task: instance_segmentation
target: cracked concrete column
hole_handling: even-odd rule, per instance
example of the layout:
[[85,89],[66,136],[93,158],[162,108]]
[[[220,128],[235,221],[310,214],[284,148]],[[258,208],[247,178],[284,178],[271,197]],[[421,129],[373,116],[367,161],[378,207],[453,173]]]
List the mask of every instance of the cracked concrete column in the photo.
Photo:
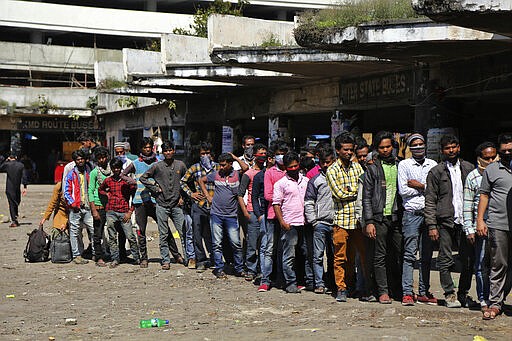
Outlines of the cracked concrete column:
[[425,64],[420,66],[413,72],[415,73],[414,92],[414,97],[415,101],[414,105],[414,131],[420,133],[424,136],[427,136],[428,129],[432,128],[432,119],[431,115],[432,107],[432,98],[429,88],[429,66]]

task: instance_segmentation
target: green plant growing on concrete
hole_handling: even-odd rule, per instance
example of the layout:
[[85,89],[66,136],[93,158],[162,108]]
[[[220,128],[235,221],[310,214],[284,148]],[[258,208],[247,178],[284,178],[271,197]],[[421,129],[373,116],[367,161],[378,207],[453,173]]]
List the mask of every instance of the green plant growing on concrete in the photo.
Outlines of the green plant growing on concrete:
[[124,97],[124,96],[119,98],[115,101],[121,108],[128,107],[136,108],[138,105],[138,97],[134,96]]
[[176,102],[172,100],[167,100],[168,108],[169,110],[173,110],[176,111],[177,107]]
[[299,20],[299,25],[294,32],[295,38],[299,44],[308,42],[317,43],[322,41],[324,33],[331,30],[341,29],[366,23],[371,23],[384,24],[394,20],[399,20],[417,18],[423,18],[419,15],[412,8],[410,0],[348,0],[348,2],[335,5],[328,8],[317,11],[307,11],[301,14]]
[[413,9],[409,0],[359,0],[361,1],[350,0],[350,1],[315,12],[306,12],[301,15],[300,22],[306,24],[312,24],[319,28],[344,28],[370,22],[385,23],[391,20],[408,19],[421,17]]
[[30,103],[30,106],[35,109],[39,110],[41,114],[48,114],[50,110],[54,110],[58,109],[58,106],[50,101],[51,100],[47,99],[45,95],[38,95],[38,100]]
[[98,105],[98,96],[96,95],[94,96],[90,96],[87,101],[86,103],[86,107],[92,111],[94,111],[97,109]]
[[123,81],[108,77],[103,80],[99,82],[98,89],[101,90],[114,89],[118,88],[122,88],[126,86],[126,83]]
[[69,117],[67,118],[70,118],[76,121],[78,121],[80,117],[80,115],[76,114],[71,114],[67,116]]
[[220,0],[213,0],[215,1],[205,8],[199,7],[193,17],[194,19],[194,23],[190,25],[190,31],[182,28],[175,28],[173,31],[174,34],[187,35],[192,35],[200,37],[207,37],[207,26],[208,16],[212,14],[218,14],[239,16],[243,16],[243,9],[245,5],[249,4],[249,1],[245,0],[238,0],[237,6],[231,3],[226,1]]
[[147,40],[146,43],[146,47],[143,49],[149,51],[153,51],[160,52],[161,50],[161,40],[159,39],[156,39],[152,40]]
[[278,39],[277,35],[275,35],[272,33],[270,33],[268,37],[264,40],[260,46],[264,48],[271,47],[279,47],[283,45],[281,41]]
[[0,107],[5,107],[9,106],[9,102],[0,98]]

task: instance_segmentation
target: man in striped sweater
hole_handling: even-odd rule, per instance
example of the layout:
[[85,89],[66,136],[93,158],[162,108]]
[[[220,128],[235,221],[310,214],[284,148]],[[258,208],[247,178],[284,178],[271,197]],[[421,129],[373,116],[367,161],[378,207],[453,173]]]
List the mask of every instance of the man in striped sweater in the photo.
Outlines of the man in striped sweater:
[[[140,178],[151,166],[158,161],[156,155],[153,151],[154,141],[148,137],[143,137],[141,152],[138,158],[131,163],[127,168],[123,170],[123,175],[134,174],[137,185],[136,192],[132,201],[133,205],[135,208],[135,220],[138,227],[137,235],[141,257],[140,266],[142,268],[148,268],[148,258],[146,238],[146,230],[148,217],[152,217],[157,222],[155,200],[151,195],[150,191],[141,183]],[[168,236],[172,239],[172,234]]]

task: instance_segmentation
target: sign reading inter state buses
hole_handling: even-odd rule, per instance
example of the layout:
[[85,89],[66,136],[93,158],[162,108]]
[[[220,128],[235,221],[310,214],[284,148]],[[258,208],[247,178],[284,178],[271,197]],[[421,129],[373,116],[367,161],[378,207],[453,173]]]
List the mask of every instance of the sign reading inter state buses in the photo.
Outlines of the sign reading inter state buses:
[[412,71],[409,70],[369,77],[353,79],[340,82],[340,88],[341,104],[346,105],[363,104],[412,99]]
[[76,120],[69,118],[51,118],[27,117],[23,117],[18,121],[17,128],[18,130],[27,131],[41,130],[48,131],[71,131],[84,130],[91,131],[100,129],[97,123],[95,123],[93,118],[80,118]]

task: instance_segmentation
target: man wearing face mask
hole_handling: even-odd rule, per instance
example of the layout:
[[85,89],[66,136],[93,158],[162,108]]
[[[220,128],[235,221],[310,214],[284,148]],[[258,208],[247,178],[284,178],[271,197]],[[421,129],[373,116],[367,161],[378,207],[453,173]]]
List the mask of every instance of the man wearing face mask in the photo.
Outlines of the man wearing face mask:
[[[478,167],[468,174],[464,188],[464,224],[463,228],[468,241],[473,247],[469,253],[468,271],[474,269],[476,280],[476,290],[478,299],[479,299],[482,311],[485,311],[488,305],[489,289],[489,270],[487,262],[488,258],[488,243],[487,236],[480,237],[476,233],[476,225],[478,206],[480,196],[479,192],[483,174],[488,165],[496,161],[497,157],[497,151],[493,142],[484,142],[477,147],[475,151],[477,156]],[[484,219],[487,220],[487,213]]]
[[[92,245],[93,236],[94,234],[93,219],[89,205],[88,188],[90,170],[85,166],[86,160],[86,154],[81,150],[73,154],[75,166],[65,177],[63,187],[63,194],[69,209],[69,225],[70,237],[73,259],[74,264],[85,264],[89,262],[82,258],[79,244],[81,229],[81,224],[85,225],[89,235],[89,239]],[[91,248],[94,250],[94,246]]]
[[334,151],[330,148],[324,148],[319,155],[320,173],[309,180],[305,196],[305,217],[308,223],[313,226],[313,244],[314,248],[313,261],[315,293],[320,294],[324,294],[327,290],[323,280],[324,272],[324,250],[327,255],[328,263],[328,268],[326,276],[332,278],[334,273],[332,266],[333,264],[332,238],[333,228],[334,208],[331,189],[329,187],[326,178],[326,174],[327,170],[335,161]]
[[[255,148],[254,149],[255,141],[255,137],[250,135],[247,135],[242,138],[243,144],[242,142],[242,147],[244,151],[243,155],[237,158],[239,159],[250,167],[254,164],[254,160]],[[241,170],[241,166],[240,166],[239,162],[235,161],[233,164],[233,169],[237,171]]]
[[129,167],[133,163],[126,155],[126,148],[125,150],[126,145],[125,142],[115,142],[114,147],[115,157],[119,159],[123,162],[123,171]]
[[450,269],[454,264],[454,259],[452,254],[453,244],[460,241],[459,251],[464,264],[467,246],[466,238],[462,228],[464,222],[463,213],[463,186],[469,173],[474,169],[474,165],[459,158],[460,147],[458,138],[452,135],[446,135],[441,138],[440,143],[443,158],[443,162],[432,168],[427,177],[427,185],[425,191],[425,222],[429,230],[429,236],[432,241],[439,241],[438,267],[441,285],[443,289],[447,308],[459,308],[465,302],[468,288],[467,276],[472,276],[470,271],[468,275],[467,265],[462,264],[462,272],[460,276],[457,297],[455,293],[455,289]]
[[[123,175],[132,174],[137,182],[137,189],[132,202],[135,209],[135,220],[138,227],[138,231],[137,235],[141,257],[141,260],[140,264],[142,268],[148,268],[148,258],[146,242],[146,230],[148,217],[152,217],[157,222],[156,209],[156,201],[151,195],[150,191],[144,186],[140,180],[140,178],[154,163],[158,162],[157,157],[153,150],[154,143],[152,139],[148,137],[144,137],[142,140],[142,145],[141,152],[138,159],[134,160],[132,164],[126,167],[123,171]],[[172,238],[171,234],[168,238]]]
[[[273,201],[274,187],[275,183],[285,176],[286,170],[283,160],[284,156],[288,151],[288,145],[282,141],[277,141],[274,146],[275,166],[268,168],[264,175],[264,197],[268,204],[269,202],[267,213],[267,222],[265,226],[265,233],[264,237],[265,243],[263,253],[263,260],[261,266],[262,275],[260,287],[258,289],[259,292],[265,292],[270,290],[270,277],[272,273],[273,265],[273,256],[275,253],[275,247],[277,250],[277,243],[275,243],[275,234],[278,230],[279,226],[279,222],[277,221],[272,203]],[[279,276],[277,273],[275,277]]]
[[424,221],[424,212],[425,200],[424,193],[427,176],[430,170],[437,165],[435,161],[426,157],[425,138],[420,134],[414,133],[407,138],[407,144],[413,157],[401,161],[398,166],[398,189],[403,201],[404,214],[402,218],[404,246],[402,284],[403,295],[402,300],[402,306],[414,306],[413,283],[413,273],[416,260],[416,253],[419,248],[420,260],[419,283],[419,294],[417,298],[419,303],[437,305],[437,299],[429,292],[430,282],[430,267],[433,249]]
[[[258,272],[258,260],[257,249],[258,241],[260,238],[260,223],[257,216],[255,215],[252,203],[252,199],[254,178],[264,167],[267,157],[266,155],[267,149],[263,144],[257,144],[253,146],[256,152],[253,166],[243,174],[240,183],[238,194],[238,202],[247,224],[247,235],[246,233],[247,247],[245,261],[247,272],[246,280],[250,281],[254,280]],[[247,204],[245,204],[244,198],[247,194]]]
[[[374,136],[374,147],[379,155],[373,164],[367,167],[363,182],[363,215],[366,226],[366,235],[372,240],[373,256],[373,266],[380,304],[391,304],[390,292],[397,300],[401,292],[401,267],[402,235],[399,221],[401,206],[399,202],[397,161],[393,153],[393,135],[386,131],[381,131]],[[387,287],[390,283],[391,290]]]
[[[490,281],[489,308],[483,312],[483,319],[493,319],[500,314],[509,288],[506,282],[509,269],[509,261],[511,239],[512,211],[510,195],[512,189],[512,133],[498,135],[498,149],[500,160],[489,165],[484,171],[480,188],[480,199],[478,210],[476,234],[481,237],[488,236],[490,248]],[[488,215],[487,222],[485,218],[485,214],[488,209]]]
[[[209,255],[212,255],[212,242],[210,226],[210,211],[211,205],[206,199],[201,190],[199,183],[199,179],[206,176],[211,173],[220,169],[218,163],[213,162],[211,151],[212,145],[208,142],[203,141],[199,143],[199,153],[200,161],[189,167],[181,180],[181,189],[191,198],[192,202],[191,212],[193,228],[196,267],[198,272],[205,271],[209,264],[203,244],[203,240]],[[214,183],[206,183],[206,188],[212,197],[214,193]]]
[[306,249],[303,237],[303,230],[305,221],[304,216],[304,199],[307,187],[308,179],[300,173],[299,168],[300,156],[294,151],[287,153],[283,159],[283,163],[286,169],[286,175],[275,183],[272,202],[275,214],[281,228],[281,241],[283,245],[282,263],[285,282],[285,289],[287,293],[299,293],[301,289],[297,285],[297,277],[295,271],[295,257],[297,247],[305,258],[306,254]]

